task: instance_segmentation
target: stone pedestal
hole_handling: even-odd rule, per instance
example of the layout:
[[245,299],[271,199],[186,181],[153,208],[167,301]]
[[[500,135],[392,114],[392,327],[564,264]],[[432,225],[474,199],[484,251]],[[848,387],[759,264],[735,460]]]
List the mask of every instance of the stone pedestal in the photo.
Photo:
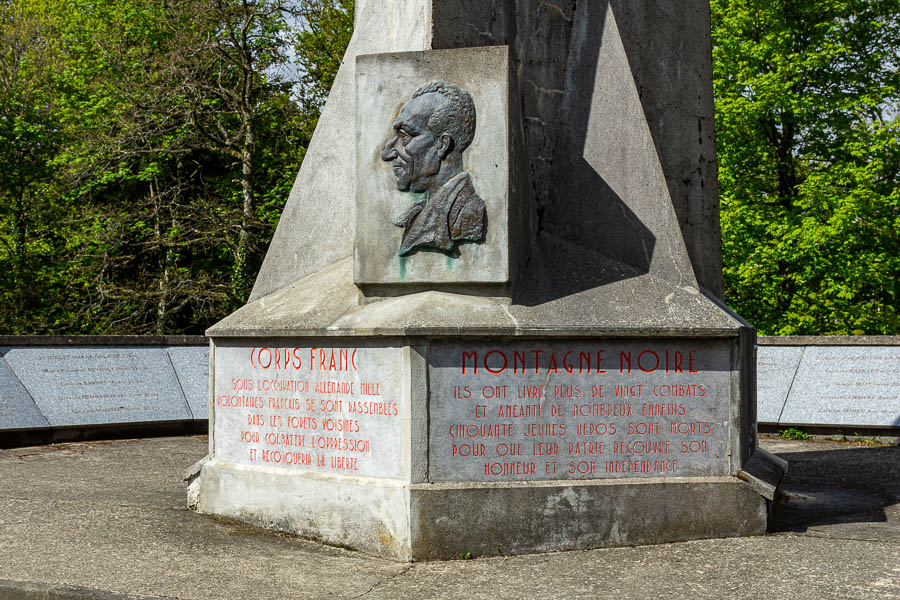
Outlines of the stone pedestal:
[[[435,559],[627,545],[762,533],[784,466],[756,449],[754,330],[715,298],[718,231],[714,180],[705,184],[712,147],[708,37],[696,39],[691,29],[708,17],[708,4],[686,1],[675,29],[651,45],[666,52],[649,54],[639,41],[653,18],[673,22],[665,3],[579,2],[568,8],[524,0],[487,10],[487,2],[362,3],[364,29],[357,30],[248,305],[212,327],[210,453],[194,474],[189,495],[197,509],[403,560]],[[696,103],[697,120],[674,108]],[[358,129],[350,148],[348,122]],[[680,135],[690,124],[697,137]]]
[[572,338],[483,339],[468,336],[356,338],[324,337],[221,339],[215,343],[215,405],[210,444],[215,453],[201,468],[199,509],[403,560],[476,556],[666,542],[707,537],[760,534],[766,530],[766,500],[738,477],[742,460],[742,384],[751,376],[740,368],[747,351],[739,337],[703,338]]
[[[705,296],[670,288],[671,299],[655,293],[652,278],[613,284],[537,307],[524,307],[496,298],[467,297],[445,292],[417,293],[359,304],[348,258],[331,273],[299,282],[248,306],[215,327],[210,453],[192,487],[199,495],[199,510],[404,560],[476,556],[666,542],[709,537],[762,534],[766,531],[767,505],[774,497],[746,466],[755,449],[753,331]],[[286,331],[283,325],[296,306],[305,306],[324,289],[333,300],[305,326]],[[629,310],[660,316],[630,328],[615,326]],[[637,286],[646,292],[631,305],[621,302],[620,294]],[[596,305],[620,306],[606,315],[593,312]]]

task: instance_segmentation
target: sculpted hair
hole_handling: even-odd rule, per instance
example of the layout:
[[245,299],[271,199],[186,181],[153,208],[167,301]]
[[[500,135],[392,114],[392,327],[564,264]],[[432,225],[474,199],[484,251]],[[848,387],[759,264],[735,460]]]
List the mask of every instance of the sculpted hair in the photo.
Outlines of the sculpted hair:
[[474,137],[475,127],[475,107],[471,96],[458,86],[444,81],[434,81],[419,88],[412,96],[413,98],[430,93],[436,93],[442,95],[447,101],[431,115],[427,126],[431,133],[437,135],[445,132],[450,134],[454,141],[456,150],[461,153],[470,145]]

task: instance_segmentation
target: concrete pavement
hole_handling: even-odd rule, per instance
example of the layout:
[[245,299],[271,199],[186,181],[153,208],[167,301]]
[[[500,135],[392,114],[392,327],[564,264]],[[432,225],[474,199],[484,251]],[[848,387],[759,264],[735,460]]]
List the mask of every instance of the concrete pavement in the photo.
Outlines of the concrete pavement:
[[267,599],[294,598],[585,598],[611,594],[624,598],[743,598],[784,597],[877,599],[900,598],[900,449],[832,442],[764,440],[763,447],[791,461],[775,533],[766,537],[707,540],[664,545],[471,560],[407,564],[393,562],[187,511],[181,472],[206,453],[206,438],[190,437],[76,443],[0,450],[0,598],[63,600],[91,598]]

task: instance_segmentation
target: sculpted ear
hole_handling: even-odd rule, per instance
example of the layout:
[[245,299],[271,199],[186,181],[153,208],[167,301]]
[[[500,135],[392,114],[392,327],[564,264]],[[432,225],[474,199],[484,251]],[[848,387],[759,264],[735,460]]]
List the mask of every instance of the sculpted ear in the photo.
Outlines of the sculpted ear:
[[452,137],[447,133],[442,133],[438,138],[438,150],[440,159],[443,160],[453,149],[454,145],[454,141]]

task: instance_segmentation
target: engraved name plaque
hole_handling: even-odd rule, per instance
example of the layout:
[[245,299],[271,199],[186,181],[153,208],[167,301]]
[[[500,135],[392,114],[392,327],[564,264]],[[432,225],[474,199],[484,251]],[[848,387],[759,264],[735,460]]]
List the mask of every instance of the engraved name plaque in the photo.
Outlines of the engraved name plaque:
[[590,342],[586,341],[518,343],[492,346],[451,344],[433,346],[430,351],[430,452],[429,479],[436,482],[469,480],[490,481],[705,476],[730,474],[729,411],[734,383],[727,343],[714,341],[658,342],[650,341]]
[[192,420],[193,416],[165,349],[139,346],[95,347],[17,347],[4,349],[4,359],[32,397],[52,427],[69,426]]
[[900,426],[900,346],[870,347],[837,346],[806,347],[780,420],[784,424],[857,425],[859,426],[892,427]]

